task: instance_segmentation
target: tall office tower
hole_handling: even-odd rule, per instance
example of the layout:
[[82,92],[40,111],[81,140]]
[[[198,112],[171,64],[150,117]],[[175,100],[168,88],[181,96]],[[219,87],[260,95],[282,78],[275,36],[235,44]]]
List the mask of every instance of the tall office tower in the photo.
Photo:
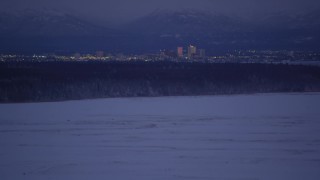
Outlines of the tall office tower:
[[177,55],[179,58],[183,57],[183,47],[178,47],[177,50]]
[[80,60],[81,56],[80,53],[75,53],[74,56],[75,60]]
[[188,57],[189,59],[193,57],[196,53],[197,51],[196,52],[196,47],[191,45],[188,47]]
[[206,56],[205,51],[204,49],[199,49],[199,57],[204,58]]
[[104,52],[102,51],[97,51],[96,53],[96,57],[99,57],[100,58],[104,56]]

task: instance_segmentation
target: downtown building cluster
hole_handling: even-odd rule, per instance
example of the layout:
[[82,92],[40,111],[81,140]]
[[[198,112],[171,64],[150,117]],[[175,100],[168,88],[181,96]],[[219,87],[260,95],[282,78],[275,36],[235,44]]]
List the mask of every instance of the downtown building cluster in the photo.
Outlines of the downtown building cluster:
[[196,60],[205,59],[206,57],[206,53],[205,49],[198,49],[196,46],[190,45],[187,47],[186,48],[181,46],[177,47],[176,51],[168,50],[160,50],[160,57],[164,58],[165,59],[178,59],[192,60]]

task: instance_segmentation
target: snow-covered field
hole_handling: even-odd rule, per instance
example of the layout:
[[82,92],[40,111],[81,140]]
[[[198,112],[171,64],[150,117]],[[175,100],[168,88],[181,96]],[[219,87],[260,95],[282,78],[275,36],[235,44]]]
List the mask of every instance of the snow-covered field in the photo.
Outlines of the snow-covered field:
[[185,97],[133,98],[123,98],[41,103],[13,104],[0,104],[0,180],[7,180],[72,180],[102,179],[107,180],[186,180],[190,179],[201,180],[259,180],[299,180],[303,179],[314,180],[320,180],[320,93],[307,93],[303,94],[273,94]]

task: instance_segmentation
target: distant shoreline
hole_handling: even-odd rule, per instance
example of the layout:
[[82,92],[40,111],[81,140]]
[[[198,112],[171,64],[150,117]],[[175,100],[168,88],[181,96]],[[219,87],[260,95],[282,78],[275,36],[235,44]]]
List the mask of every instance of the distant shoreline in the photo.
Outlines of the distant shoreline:
[[0,102],[0,106],[2,103],[3,105],[8,104],[24,104],[45,103],[57,103],[64,102],[81,101],[85,101],[106,100],[111,99],[109,100],[116,99],[138,99],[155,98],[153,99],[160,98],[181,98],[186,97],[191,98],[195,98],[216,97],[229,97],[244,96],[265,95],[315,95],[319,95],[320,91],[315,91],[313,92],[268,92],[262,93],[264,92],[258,93],[251,93],[231,94],[222,94],[194,95],[175,95],[169,96],[171,95],[165,96],[129,96],[109,97],[93,98],[75,99],[71,99],[52,101],[40,101],[20,102]]
[[283,64],[244,64],[236,63],[216,64],[194,63],[156,62],[115,62],[111,63],[87,62],[76,63],[68,62],[20,62],[18,63],[0,62],[0,103],[29,102],[49,102],[73,100],[105,98],[130,97],[151,97],[184,96],[225,95],[268,93],[316,92],[320,92],[320,67],[316,66],[293,65]]

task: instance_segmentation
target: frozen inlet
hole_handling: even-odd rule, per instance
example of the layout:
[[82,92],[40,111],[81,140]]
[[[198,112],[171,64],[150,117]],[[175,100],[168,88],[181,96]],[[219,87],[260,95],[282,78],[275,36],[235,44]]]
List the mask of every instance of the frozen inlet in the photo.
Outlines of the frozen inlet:
[[302,94],[267,94],[222,96],[178,97],[143,98],[120,98],[44,103],[6,104],[0,104],[0,179],[9,180],[30,179],[34,180],[51,179],[67,180],[74,179],[149,180],[204,179],[257,179],[261,180],[278,179],[300,180],[301,179],[316,180],[320,179],[320,123],[319,119],[320,93],[306,93]]

